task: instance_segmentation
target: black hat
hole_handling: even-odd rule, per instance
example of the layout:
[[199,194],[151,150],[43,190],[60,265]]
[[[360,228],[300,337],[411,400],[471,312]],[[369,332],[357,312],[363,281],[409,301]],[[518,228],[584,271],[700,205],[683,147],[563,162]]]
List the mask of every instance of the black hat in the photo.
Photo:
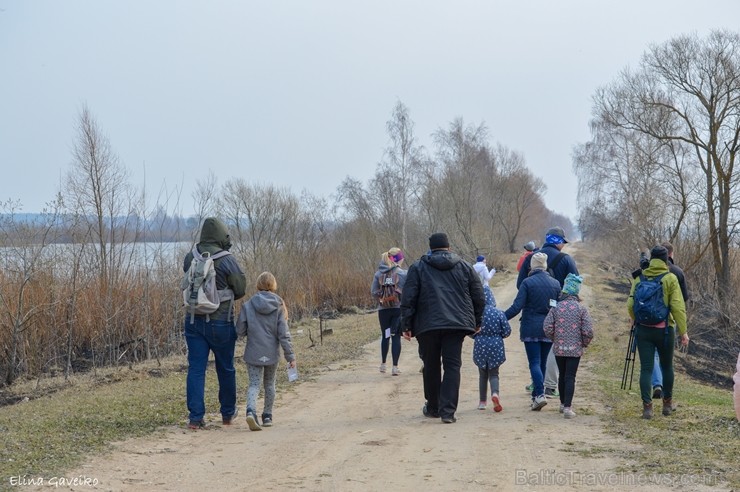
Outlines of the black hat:
[[668,250],[664,246],[660,245],[656,245],[651,249],[650,256],[651,259],[658,259],[662,260],[667,263],[668,261]]
[[429,247],[431,250],[449,248],[449,242],[448,238],[446,234],[441,232],[432,234],[429,238]]

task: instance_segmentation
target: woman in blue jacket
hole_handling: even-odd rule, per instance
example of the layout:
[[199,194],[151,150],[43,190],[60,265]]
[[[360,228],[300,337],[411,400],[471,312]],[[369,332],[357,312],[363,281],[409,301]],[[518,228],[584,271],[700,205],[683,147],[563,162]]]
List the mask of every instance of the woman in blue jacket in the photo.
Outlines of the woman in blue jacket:
[[531,268],[528,276],[521,284],[513,304],[505,312],[506,318],[510,320],[521,312],[520,327],[520,339],[524,343],[533,384],[531,409],[538,411],[548,403],[544,393],[544,376],[546,369],[546,362],[552,343],[544,334],[543,326],[544,320],[550,308],[556,304],[560,290],[560,285],[558,281],[551,277],[547,271],[547,254],[539,252],[531,256]]

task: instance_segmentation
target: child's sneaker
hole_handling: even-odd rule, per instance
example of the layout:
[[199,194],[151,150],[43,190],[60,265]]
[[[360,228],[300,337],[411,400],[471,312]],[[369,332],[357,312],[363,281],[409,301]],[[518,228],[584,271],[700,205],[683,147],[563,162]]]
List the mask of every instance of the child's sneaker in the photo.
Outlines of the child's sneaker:
[[570,408],[572,407],[565,407],[563,410],[563,414],[565,419],[571,419],[575,417],[576,415],[576,413]]
[[272,421],[271,414],[262,414],[262,427],[271,427],[272,425]]
[[386,365],[387,364],[383,363],[379,366],[379,372],[382,373],[386,373]]
[[398,376],[401,372],[398,366],[393,366],[392,369],[392,375],[394,376]]
[[487,405],[486,401],[480,401],[478,407],[479,410],[485,410]]
[[258,431],[262,430],[262,429],[257,419],[257,417],[254,411],[248,409],[247,412],[246,418],[249,429],[253,431]]
[[493,408],[494,412],[501,412],[503,408],[500,402],[499,395],[497,394],[493,394],[492,396]]

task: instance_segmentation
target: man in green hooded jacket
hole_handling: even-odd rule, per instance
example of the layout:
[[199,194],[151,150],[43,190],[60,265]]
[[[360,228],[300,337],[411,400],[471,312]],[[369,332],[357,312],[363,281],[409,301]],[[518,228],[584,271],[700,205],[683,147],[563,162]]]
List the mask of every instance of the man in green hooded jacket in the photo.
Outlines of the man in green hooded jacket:
[[[652,248],[649,267],[641,272],[648,280],[663,275],[661,280],[664,302],[670,312],[667,320],[653,325],[635,324],[635,338],[640,360],[640,388],[643,405],[643,418],[648,419],[653,417],[652,398],[652,385],[651,381],[654,364],[654,355],[657,349],[663,377],[663,403],[662,414],[667,417],[672,411],[672,396],[674,380],[673,359],[676,331],[680,338],[681,346],[687,346],[689,342],[685,304],[678,278],[668,270],[668,250],[660,244]],[[635,318],[634,309],[634,294],[636,287],[641,281],[640,275],[633,280],[627,303],[628,314],[634,323]]]

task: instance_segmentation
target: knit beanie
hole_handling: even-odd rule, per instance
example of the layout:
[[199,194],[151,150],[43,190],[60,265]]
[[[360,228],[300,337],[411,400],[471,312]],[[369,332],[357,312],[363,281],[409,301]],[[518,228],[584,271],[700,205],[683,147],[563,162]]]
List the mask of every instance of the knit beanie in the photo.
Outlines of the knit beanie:
[[562,290],[563,293],[576,296],[579,294],[582,282],[582,277],[569,272],[564,281],[564,284]]
[[477,262],[483,262],[485,259],[486,258],[482,255],[478,255],[476,259]]
[[547,270],[547,262],[548,258],[546,254],[541,252],[538,252],[533,254],[531,258],[530,269],[533,270]]
[[534,251],[534,250],[536,247],[534,241],[530,241],[523,245],[523,248],[527,251]]
[[657,245],[652,248],[650,255],[651,259],[657,258],[662,260],[667,263],[668,261],[668,251],[663,245]]
[[449,242],[448,238],[446,234],[441,232],[432,234],[429,238],[429,248],[432,250],[438,249],[449,248]]

